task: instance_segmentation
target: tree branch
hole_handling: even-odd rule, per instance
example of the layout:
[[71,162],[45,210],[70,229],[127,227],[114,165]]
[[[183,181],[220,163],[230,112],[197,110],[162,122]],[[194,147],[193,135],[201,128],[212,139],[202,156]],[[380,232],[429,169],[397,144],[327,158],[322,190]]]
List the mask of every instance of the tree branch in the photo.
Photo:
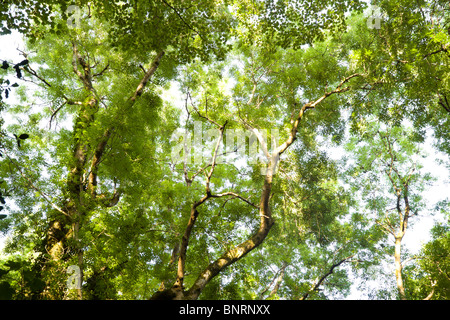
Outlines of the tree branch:
[[228,196],[233,196],[232,200],[233,199],[236,198],[241,200],[246,203],[257,209],[259,209],[259,206],[251,202],[247,199],[244,198],[238,194],[237,194],[233,192],[227,192],[219,194],[211,195],[211,198],[218,198]]
[[[90,66],[89,66],[79,52],[77,47],[74,41],[72,41],[72,48],[73,52],[72,61],[72,65],[74,73],[76,74],[83,83],[85,89],[95,94],[95,91],[92,84],[92,79]],[[78,64],[80,64],[83,69],[82,73],[78,68]]]
[[210,185],[210,181],[216,165],[216,161],[218,149],[223,138],[223,132],[227,123],[227,121],[225,121],[225,124],[219,128],[220,134],[219,138],[216,144],[213,157],[211,163],[211,167],[210,171],[207,176],[206,185],[206,193],[207,195],[211,195]]
[[153,75],[157,69],[160,63],[161,58],[162,58],[165,53],[166,52],[162,51],[157,54],[157,55],[151,65],[148,71],[147,71],[137,87],[133,95],[130,99],[131,102],[134,103],[138,97],[142,94],[144,88],[149,80]]
[[92,77],[95,77],[103,75],[103,74],[109,67],[109,63],[108,63],[103,70],[98,73],[92,75]]
[[278,147],[277,152],[280,155],[295,141],[298,128],[300,122],[303,117],[304,113],[309,109],[314,109],[318,105],[324,100],[330,96],[337,93],[342,93],[347,91],[351,89],[351,86],[343,88],[341,87],[351,79],[355,77],[362,76],[362,74],[356,73],[343,79],[334,90],[328,92],[316,100],[307,103],[303,105],[296,119],[293,124],[290,135],[286,141]]
[[91,162],[90,171],[88,179],[88,190],[90,191],[91,195],[96,196],[97,176],[98,168],[105,150],[108,141],[112,133],[108,128],[104,133],[99,142],[96,148]]
[[260,293],[259,298],[261,300],[262,300],[264,295],[274,283],[276,284],[269,294],[269,298],[277,293],[278,290],[281,285],[282,280],[284,276],[285,270],[288,265],[284,260],[282,267],[277,271],[272,280],[270,284]]
[[37,78],[45,84],[46,86],[51,87],[52,87],[50,83],[48,82],[43,78],[37,74],[35,70],[33,70],[29,64],[25,66],[24,69],[26,71]]
[[319,286],[325,281],[325,279],[333,273],[335,268],[340,266],[343,263],[347,261],[353,257],[355,255],[353,254],[343,259],[336,263],[331,266],[327,273],[326,273],[312,286],[310,290],[303,295],[300,299],[301,300],[306,300],[311,292],[318,290]]
[[167,1],[163,0],[161,1],[176,13],[175,14],[180,18],[180,19],[188,28],[189,29],[193,31],[205,42],[206,42],[205,40],[199,32],[187,23],[183,17],[181,15],[174,7],[167,3]]
[[177,277],[173,288],[177,290],[181,290],[183,288],[183,284],[185,269],[186,254],[189,241],[191,233],[197,219],[199,213],[196,208],[213,196],[210,189],[210,181],[215,168],[216,162],[217,153],[218,149],[223,137],[223,132],[227,122],[225,124],[219,128],[220,134],[219,138],[216,144],[213,157],[211,163],[211,169],[207,175],[206,179],[206,183],[205,187],[206,195],[202,197],[199,201],[195,202],[191,208],[190,217],[183,236],[181,242],[179,255],[178,262]]

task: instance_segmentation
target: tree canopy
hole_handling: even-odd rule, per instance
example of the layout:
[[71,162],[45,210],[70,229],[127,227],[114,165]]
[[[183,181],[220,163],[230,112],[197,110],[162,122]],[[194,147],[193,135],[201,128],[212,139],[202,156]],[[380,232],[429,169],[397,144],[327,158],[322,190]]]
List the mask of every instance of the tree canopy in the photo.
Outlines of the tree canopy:
[[[439,178],[430,173],[432,157],[424,149],[443,156],[438,164],[449,169],[450,85],[449,79],[450,8],[446,0],[332,1],[177,1],[32,1],[2,1],[0,12],[3,36],[17,30],[24,38],[24,47],[17,51],[18,61],[0,58],[0,229],[6,240],[0,263],[0,299],[334,299],[349,296],[357,281],[368,282],[392,270],[382,288],[363,287],[365,297],[400,299],[448,299],[450,267],[448,217],[448,170]],[[436,217],[430,240],[414,253],[404,244],[409,234],[428,231],[415,222]],[[437,202],[428,198],[426,191],[445,180]]]

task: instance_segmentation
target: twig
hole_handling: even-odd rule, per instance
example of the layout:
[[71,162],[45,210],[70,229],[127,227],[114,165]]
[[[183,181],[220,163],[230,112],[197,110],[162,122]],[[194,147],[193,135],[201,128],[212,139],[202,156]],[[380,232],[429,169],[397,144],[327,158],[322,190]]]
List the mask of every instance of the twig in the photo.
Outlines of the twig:
[[98,73],[91,75],[94,77],[103,75],[103,74],[109,67],[109,63],[108,63],[103,70]]
[[189,29],[193,31],[205,42],[206,42],[202,35],[201,35],[199,31],[198,31],[186,22],[185,20],[180,14],[174,7],[167,3],[167,1],[163,0],[162,1],[163,3],[173,10],[180,19]]

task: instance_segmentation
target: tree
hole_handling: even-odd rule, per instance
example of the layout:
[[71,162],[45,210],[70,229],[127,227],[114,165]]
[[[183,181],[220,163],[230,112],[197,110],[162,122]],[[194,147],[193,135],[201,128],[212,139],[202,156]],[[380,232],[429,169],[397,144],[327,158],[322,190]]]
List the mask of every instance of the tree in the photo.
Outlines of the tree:
[[[2,167],[16,187],[12,196],[19,209],[11,208],[4,228],[13,233],[8,252],[33,256],[29,267],[45,285],[30,298],[63,299],[169,298],[173,299],[282,297],[327,299],[331,292],[347,293],[351,282],[344,266],[364,269],[377,263],[377,245],[383,236],[368,221],[349,214],[356,201],[340,182],[341,164],[330,158],[323,146],[343,145],[348,126],[344,115],[350,110],[351,133],[361,133],[364,120],[373,115],[385,122],[409,118],[406,111],[386,111],[385,101],[403,93],[393,81],[411,85],[402,73],[376,74],[380,67],[391,68],[391,60],[376,59],[365,51],[368,39],[376,39],[357,12],[349,18],[350,30],[344,34],[346,13],[363,8],[359,2],[338,1],[326,7],[318,1],[300,1],[308,10],[299,10],[292,1],[244,2],[201,1],[191,5],[163,0],[159,2],[130,1],[98,4],[78,2],[81,15],[71,27],[67,1],[43,2],[33,10],[17,5],[36,22],[49,19],[48,23],[25,25],[11,10],[3,10],[9,29],[19,26],[28,37],[26,52],[29,63],[20,69],[34,88],[19,87],[20,105],[8,107],[10,114],[27,114],[22,123],[9,126],[13,130],[25,130],[30,138],[19,148],[7,149]],[[420,115],[425,98],[435,87],[426,87],[420,96],[408,88],[406,98],[416,101],[411,116],[424,126],[434,121]],[[77,265],[83,285],[74,292],[66,289],[67,269]],[[178,86],[182,98],[170,101],[169,89]],[[444,62],[436,58],[443,50],[424,58],[437,59],[444,70]],[[359,108],[373,98],[375,108]],[[401,40],[407,46],[412,36]],[[183,134],[173,135],[176,128]],[[388,26],[400,23],[394,19]],[[420,49],[427,51],[432,45]]]
[[411,289],[411,295],[413,299],[420,299],[425,296],[429,299],[443,300],[447,300],[449,295],[449,251],[448,247],[449,241],[448,225],[440,223],[435,225],[432,231],[433,238],[429,243],[425,244],[421,252],[416,256],[412,256],[412,260],[417,262],[414,264],[410,264],[405,267],[405,274],[406,272],[405,282]]
[[[135,11],[135,21],[141,21],[139,14],[158,15],[154,10],[160,10],[169,24],[158,32],[164,33],[172,42],[165,43],[144,37],[140,38],[139,45],[146,47],[145,52],[138,50],[129,53],[127,57],[139,60],[155,50],[155,56],[143,75],[139,75],[141,70],[136,63],[131,73],[125,67],[123,60],[128,54],[97,55],[95,46],[104,40],[102,48],[105,52],[121,45],[119,39],[113,43],[106,37],[114,37],[114,32],[106,34],[101,32],[101,24],[93,18],[106,12],[110,7],[97,7],[95,15],[91,17],[93,7],[89,7],[89,12],[85,16],[85,24],[76,26],[76,30],[57,29],[63,25],[59,20],[55,27],[54,23],[33,26],[34,36],[50,31],[49,35],[38,44],[34,44],[36,49],[43,54],[39,57],[50,64],[44,45],[51,45],[55,47],[53,61],[64,60],[72,63],[66,65],[64,69],[55,68],[46,72],[37,72],[29,65],[25,70],[43,88],[46,99],[57,107],[50,109],[50,123],[58,116],[64,113],[63,107],[72,106],[70,113],[75,111],[74,128],[71,139],[67,140],[68,136],[57,142],[56,157],[61,157],[61,149],[69,148],[73,150],[71,155],[63,151],[62,163],[68,167],[66,173],[59,168],[53,174],[60,175],[67,175],[66,184],[57,183],[61,191],[57,196],[64,200],[53,200],[36,181],[36,177],[32,177],[21,169],[22,165],[11,155],[6,155],[10,163],[16,167],[28,185],[42,196],[52,208],[47,218],[49,223],[44,242],[38,244],[38,252],[47,253],[49,257],[43,255],[37,263],[42,265],[41,270],[50,274],[42,277],[54,278],[56,274],[64,273],[69,258],[75,258],[76,263],[83,271],[83,249],[80,245],[80,228],[98,206],[106,208],[116,205],[121,193],[116,187],[116,178],[111,175],[110,186],[114,185],[110,194],[105,190],[101,193],[97,190],[98,170],[109,141],[130,127],[112,120],[116,115],[106,112],[99,114],[100,105],[105,106],[110,103],[121,109],[119,113],[130,110],[139,98],[142,112],[145,104],[149,103],[154,106],[141,120],[146,119],[151,121],[141,125],[141,129],[156,118],[159,100],[154,93],[141,97],[148,82],[158,68],[161,59],[167,49],[169,57],[182,60],[195,55],[195,46],[199,46],[198,41],[185,41],[176,58],[171,55],[175,53],[169,46],[177,47],[177,41],[183,43],[183,38],[202,37],[200,33],[194,29],[201,25],[187,25],[175,8],[166,3],[157,7]],[[129,86],[122,92],[123,96],[109,96],[106,103],[103,91],[125,85]],[[117,79],[116,84],[108,88],[117,73],[111,78],[104,75],[111,70],[121,70],[125,77]],[[218,9],[210,2],[205,2],[203,10],[208,14],[210,9]],[[97,28],[98,33],[93,37],[86,37],[88,28]],[[59,297],[57,292],[62,292],[55,285],[55,292],[43,293],[51,298]],[[33,160],[35,170],[42,168],[42,158]],[[34,129],[34,137],[44,136],[45,132]],[[166,74],[170,75],[172,66],[166,63]],[[77,82],[82,85],[83,90],[73,90]],[[66,37],[59,37],[61,30],[68,32]],[[171,37],[167,30],[173,31],[178,37]],[[125,21],[127,16],[123,12],[119,17]],[[200,52],[206,57],[208,53],[206,48]],[[134,126],[136,139],[139,128]],[[71,72],[75,77],[67,77],[67,72]],[[123,98],[130,95],[123,106]],[[134,32],[139,33],[138,29],[146,26],[138,26]],[[188,12],[198,13],[199,8]],[[105,175],[104,180],[109,185],[108,179]],[[81,289],[77,296],[81,299]],[[65,12],[64,2],[61,9]],[[126,5],[124,10],[131,9]],[[37,121],[37,115],[32,120]],[[88,47],[81,48],[80,44]],[[33,121],[28,125],[33,126]]]
[[402,240],[406,233],[413,217],[419,215],[421,210],[425,209],[425,204],[421,194],[426,183],[432,179],[429,174],[419,172],[422,168],[419,162],[421,152],[414,140],[413,130],[393,126],[385,128],[373,122],[368,122],[363,136],[354,138],[349,147],[356,154],[356,161],[351,171],[351,176],[355,177],[357,187],[362,189],[362,195],[365,200],[369,215],[372,211],[375,215],[374,220],[387,235],[393,238],[394,246],[394,260],[396,283],[399,295],[402,300],[407,300],[402,272],[405,260],[402,256]]

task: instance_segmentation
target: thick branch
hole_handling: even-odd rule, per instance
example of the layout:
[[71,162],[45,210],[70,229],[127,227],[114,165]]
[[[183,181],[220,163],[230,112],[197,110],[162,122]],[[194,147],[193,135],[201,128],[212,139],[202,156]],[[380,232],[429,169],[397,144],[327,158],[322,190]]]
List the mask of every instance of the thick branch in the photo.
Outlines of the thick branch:
[[112,132],[108,128],[105,132],[101,138],[94,152],[94,154],[91,162],[90,171],[88,179],[88,190],[89,190],[91,194],[95,196],[97,183],[97,176],[98,168],[105,150],[108,141],[110,137]]
[[148,71],[147,71],[137,87],[133,95],[130,99],[131,102],[134,103],[138,97],[142,94],[143,90],[151,77],[153,76],[159,65],[160,61],[164,54],[164,51],[160,51],[162,52],[159,52],[154,60],[151,65]]

